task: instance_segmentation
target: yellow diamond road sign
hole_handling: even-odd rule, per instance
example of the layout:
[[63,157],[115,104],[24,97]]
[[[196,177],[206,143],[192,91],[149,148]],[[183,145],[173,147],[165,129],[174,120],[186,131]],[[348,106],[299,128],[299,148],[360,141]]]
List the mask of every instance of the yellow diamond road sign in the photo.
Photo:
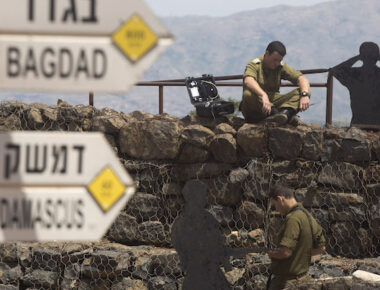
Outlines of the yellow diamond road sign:
[[106,167],[100,174],[96,176],[93,180],[88,186],[88,190],[102,209],[105,212],[109,210],[124,194],[126,189],[125,185],[123,184],[113,170],[108,167]]
[[133,61],[137,61],[143,56],[152,48],[157,44],[158,38],[156,34],[151,30],[139,15],[134,14],[131,18],[124,23],[112,36],[112,40],[117,46],[127,57]]

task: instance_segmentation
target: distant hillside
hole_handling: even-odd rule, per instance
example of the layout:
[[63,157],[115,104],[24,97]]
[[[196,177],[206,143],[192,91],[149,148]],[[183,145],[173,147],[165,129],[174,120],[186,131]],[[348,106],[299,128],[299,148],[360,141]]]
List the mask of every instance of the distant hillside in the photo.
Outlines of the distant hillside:
[[[267,43],[273,40],[280,40],[284,42],[288,51],[285,61],[297,69],[329,68],[358,53],[359,46],[364,41],[372,41],[380,44],[380,0],[340,0],[307,7],[276,6],[276,7],[243,12],[226,17],[199,17],[193,16],[164,18],[163,21],[175,37],[176,41],[159,59],[144,76],[145,80],[180,78],[188,76],[198,76],[204,73],[211,73],[215,75],[226,75],[241,74],[247,62],[252,58],[263,54]],[[157,90],[153,88],[144,89],[137,88],[128,93],[129,98],[120,109],[127,111],[144,108],[152,112],[157,112]],[[165,109],[168,113],[181,116],[186,114],[192,107],[189,102],[187,91],[183,88],[165,88]],[[334,119],[342,122],[349,121],[351,115],[347,90],[339,85],[336,80],[334,99]],[[325,89],[313,89],[313,97],[312,102],[318,103],[303,115],[307,119],[324,120],[325,100]],[[231,96],[238,99],[241,94],[241,89],[221,89],[221,95],[226,97]],[[309,78],[318,82],[326,80],[326,75],[317,75]],[[149,105],[146,104],[149,97]]]

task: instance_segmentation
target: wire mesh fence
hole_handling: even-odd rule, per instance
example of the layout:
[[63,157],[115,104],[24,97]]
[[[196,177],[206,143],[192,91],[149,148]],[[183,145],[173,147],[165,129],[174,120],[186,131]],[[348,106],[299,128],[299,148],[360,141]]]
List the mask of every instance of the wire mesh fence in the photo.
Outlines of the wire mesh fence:
[[[205,209],[211,214],[217,223],[218,229],[226,247],[239,250],[260,247],[276,247],[278,230],[284,220],[280,214],[270,209],[267,196],[269,188],[277,181],[285,182],[295,189],[297,200],[305,206],[322,226],[327,242],[327,254],[314,258],[309,273],[314,278],[334,278],[350,276],[355,270],[361,269],[380,274],[380,167],[378,162],[364,162],[285,160],[276,160],[270,155],[257,159],[250,159],[233,164],[213,163],[193,163],[134,160],[119,152],[117,144],[119,121],[112,117],[121,114],[108,109],[101,112],[91,107],[58,105],[54,107],[3,103],[0,112],[0,130],[103,131],[123,164],[135,181],[137,190],[135,194],[101,241],[92,243],[2,243],[0,247],[0,289],[181,289],[186,272],[178,254],[173,248],[172,231],[173,225],[183,212],[186,203],[183,194],[183,188],[188,180],[200,180],[207,188],[207,201]],[[228,264],[219,266],[232,289],[263,289],[269,274],[270,259],[262,252],[245,253],[241,254],[226,252]],[[329,289],[349,289],[349,281],[342,279],[338,281],[325,283],[336,283]],[[128,116],[120,115],[127,121]],[[5,213],[1,211],[1,219]]]

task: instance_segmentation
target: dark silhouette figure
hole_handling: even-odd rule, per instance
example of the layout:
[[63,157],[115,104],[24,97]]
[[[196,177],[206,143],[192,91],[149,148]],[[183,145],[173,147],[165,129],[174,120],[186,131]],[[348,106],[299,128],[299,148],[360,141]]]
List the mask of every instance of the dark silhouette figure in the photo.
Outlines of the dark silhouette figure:
[[[380,58],[379,48],[377,44],[372,42],[363,42],[359,48],[360,54],[349,59],[333,68],[333,75],[339,80],[341,84],[347,87],[350,93],[352,116],[351,125],[375,125],[380,126],[380,69],[377,65],[377,62]],[[360,60],[364,63],[361,67],[353,67],[354,64]]]
[[230,266],[223,237],[219,229],[219,225],[215,218],[205,209],[207,194],[205,185],[199,181],[193,180],[187,182],[182,192],[186,202],[183,211],[176,219],[172,227],[171,235],[173,244],[179,255],[181,265],[186,275],[183,284],[183,290],[193,289],[202,290],[214,290],[232,289],[225,277],[220,267],[223,263],[225,269],[230,270]]

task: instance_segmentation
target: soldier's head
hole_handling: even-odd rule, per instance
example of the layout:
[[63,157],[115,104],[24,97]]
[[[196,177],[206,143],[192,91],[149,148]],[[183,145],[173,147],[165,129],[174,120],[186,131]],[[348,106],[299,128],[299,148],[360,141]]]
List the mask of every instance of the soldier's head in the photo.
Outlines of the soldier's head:
[[284,44],[279,41],[272,41],[267,47],[265,52],[264,57],[263,63],[265,68],[270,69],[272,70],[277,68],[281,63],[281,62],[286,54],[286,49],[284,45]]
[[360,55],[361,60],[362,60],[364,65],[374,65],[380,58],[379,48],[377,44],[373,42],[363,42],[360,47],[359,49]]
[[271,205],[275,207],[276,211],[280,212],[282,214],[286,214],[289,210],[296,202],[294,192],[294,190],[288,186],[282,183],[276,183],[273,187],[272,185],[269,195]]

